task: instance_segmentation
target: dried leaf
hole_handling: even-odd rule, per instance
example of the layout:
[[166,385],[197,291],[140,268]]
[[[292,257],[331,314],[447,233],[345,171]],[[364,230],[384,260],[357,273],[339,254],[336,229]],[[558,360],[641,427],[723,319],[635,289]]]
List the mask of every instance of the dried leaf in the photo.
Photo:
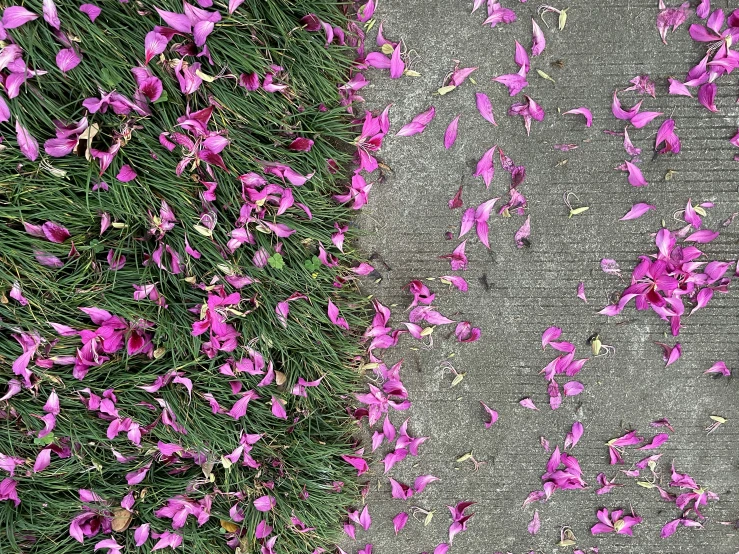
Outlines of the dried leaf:
[[444,95],[456,89],[457,87],[453,85],[448,85],[438,89],[437,91],[439,95]]
[[111,527],[114,532],[122,532],[126,530],[129,526],[132,520],[132,516],[131,512],[123,508],[117,508],[113,510],[113,518],[111,523]]
[[544,72],[538,69],[536,70],[537,74],[542,78],[546,80],[550,81],[555,84],[556,84],[556,81],[554,79]]

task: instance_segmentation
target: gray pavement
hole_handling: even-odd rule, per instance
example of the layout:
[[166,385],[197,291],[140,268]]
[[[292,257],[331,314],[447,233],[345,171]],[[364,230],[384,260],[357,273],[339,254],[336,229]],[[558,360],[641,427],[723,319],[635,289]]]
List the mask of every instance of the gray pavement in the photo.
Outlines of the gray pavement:
[[[369,204],[361,214],[365,250],[380,253],[392,270],[378,266],[384,281],[367,289],[393,310],[396,328],[411,297],[402,288],[408,281],[450,274],[449,263],[437,257],[452,251],[459,241],[444,239],[447,231],[457,234],[462,210],[449,210],[447,203],[462,182],[465,208],[506,193],[510,177],[496,161],[496,176],[489,191],[472,174],[481,154],[496,143],[528,172],[520,190],[527,198],[532,230],[529,248],[516,249],[513,236],[525,218],[490,217],[490,252],[473,237],[468,242],[469,270],[461,274],[471,283],[467,294],[430,282],[440,311],[455,320],[467,319],[483,330],[480,342],[458,345],[449,327],[436,329],[432,350],[407,337],[383,356],[388,363],[405,358],[402,376],[414,404],[409,412],[391,414],[397,424],[410,415],[413,434],[431,436],[418,457],[400,462],[389,475],[408,484],[418,475],[431,473],[442,479],[409,501],[393,500],[381,465],[372,465],[369,504],[374,526],[349,547],[354,551],[371,541],[375,554],[415,554],[431,550],[445,539],[450,520],[446,506],[461,500],[477,501],[468,530],[456,537],[450,553],[571,552],[556,546],[563,525],[572,528],[579,548],[599,547],[602,554],[732,554],[739,551],[739,531],[718,522],[739,520],[739,385],[735,379],[713,379],[701,373],[719,359],[738,372],[737,321],[739,290],[715,296],[709,306],[687,319],[679,338],[683,346],[683,358],[666,369],[655,341],[673,342],[667,325],[653,313],[627,308],[621,316],[608,318],[596,314],[624,284],[599,270],[601,258],[616,258],[628,279],[638,255],[655,252],[653,235],[664,221],[674,230],[673,214],[689,200],[715,202],[705,222],[712,229],[738,209],[735,149],[728,141],[736,132],[739,113],[736,75],[720,79],[716,115],[708,112],[694,99],[667,95],[667,76],[682,78],[703,53],[690,38],[685,24],[662,45],[655,26],[657,0],[569,1],[566,30],[544,29],[548,45],[541,57],[533,58],[527,93],[546,109],[546,120],[534,123],[528,138],[520,118],[505,115],[513,99],[490,77],[514,71],[514,39],[528,48],[537,4],[503,1],[519,15],[517,23],[483,28],[485,6],[472,15],[470,0],[382,0],[376,13],[388,38],[403,41],[417,56],[413,67],[421,76],[390,80],[386,72],[367,71],[371,85],[362,91],[368,108],[380,109],[391,102],[391,134],[433,104],[438,115],[423,134],[405,138],[388,137],[379,157],[390,169],[371,191]],[[658,464],[666,485],[671,461],[721,498],[703,510],[708,519],[703,530],[681,529],[669,539],[660,539],[660,528],[680,511],[608,464],[606,441],[632,428],[652,437],[650,422],[666,416],[675,428]],[[615,167],[626,159],[620,138],[605,135],[602,129],[623,130],[610,111],[612,93],[638,74],[650,74],[657,84],[657,98],[645,97],[644,110],[662,111],[675,118],[684,152],[652,160],[653,139],[662,118],[631,134],[633,142],[644,150],[642,168],[650,186],[635,189]],[[550,325],[557,325],[583,356],[590,352],[586,339],[596,331],[616,354],[588,361],[579,377],[586,392],[551,412],[541,370],[555,355],[540,348],[541,333]],[[529,492],[539,488],[548,456],[539,444],[541,435],[560,446],[574,420],[582,421],[586,433],[574,451],[591,489],[556,492],[549,502],[520,508]],[[592,537],[589,531],[600,507],[632,509],[644,519],[632,538],[615,534]],[[703,249],[714,259],[736,260],[739,220]],[[478,66],[471,82],[442,97],[435,94],[456,61],[463,67]],[[413,505],[436,513],[428,527],[413,519],[395,538],[390,520]],[[499,125],[495,128],[477,115],[474,92],[488,93]],[[450,152],[443,149],[442,139],[447,123],[460,112],[459,138]],[[436,368],[451,354],[456,369],[468,372],[460,385],[450,389],[451,377]],[[654,203],[658,209],[635,221],[617,221],[637,202]],[[596,476],[600,471],[626,486],[596,497]],[[573,191],[588,211],[569,220],[562,196]],[[557,113],[585,105],[595,114],[592,128],[586,128],[581,118]],[[454,460],[471,450],[486,464],[476,472]],[[480,399],[500,413],[499,422],[486,431]],[[533,537],[526,530],[535,508],[541,516],[541,531]],[[729,422],[708,436],[709,415],[722,415]],[[542,410],[534,413],[517,405],[523,397],[531,397]],[[555,143],[577,143],[580,148],[566,153],[552,149]],[[575,296],[578,281],[585,281],[588,305]],[[624,92],[623,104],[630,107],[640,96]],[[537,77],[536,68],[548,73],[557,84]],[[631,450],[625,468],[642,457]],[[736,6],[714,1],[713,6],[729,10]]]

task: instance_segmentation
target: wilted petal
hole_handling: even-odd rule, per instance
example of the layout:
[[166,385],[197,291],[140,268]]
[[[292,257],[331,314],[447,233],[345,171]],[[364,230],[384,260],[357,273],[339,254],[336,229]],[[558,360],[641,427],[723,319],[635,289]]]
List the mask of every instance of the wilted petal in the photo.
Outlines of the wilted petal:
[[527,217],[524,223],[521,227],[515,234],[514,238],[517,248],[523,248],[526,244],[531,231],[530,226],[530,216]]
[[532,410],[539,410],[534,403],[530,398],[526,398],[519,401],[520,405],[525,408]]
[[536,535],[539,531],[541,523],[539,515],[537,510],[535,510],[532,520],[528,526],[528,532],[533,535]]

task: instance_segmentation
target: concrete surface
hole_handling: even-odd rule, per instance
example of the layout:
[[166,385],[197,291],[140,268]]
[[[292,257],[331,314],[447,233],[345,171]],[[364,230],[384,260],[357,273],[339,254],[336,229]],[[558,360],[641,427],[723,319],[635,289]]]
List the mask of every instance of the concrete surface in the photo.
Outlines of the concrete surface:
[[[572,527],[579,548],[599,547],[602,554],[732,554],[739,551],[739,532],[718,522],[739,520],[739,409],[737,380],[713,379],[701,373],[720,358],[739,372],[736,325],[739,296],[736,286],[688,319],[679,339],[685,351],[681,360],[666,369],[655,341],[663,341],[668,328],[655,314],[626,309],[622,316],[610,319],[596,314],[624,284],[599,270],[600,258],[615,258],[628,277],[638,255],[655,251],[653,237],[663,219],[674,229],[673,213],[689,200],[716,202],[705,222],[713,229],[738,208],[735,149],[728,141],[737,130],[736,74],[720,79],[716,115],[706,111],[693,99],[667,95],[666,77],[682,78],[704,51],[688,37],[686,24],[662,44],[655,27],[657,0],[605,1],[570,0],[566,30],[546,29],[547,47],[540,58],[533,58],[527,93],[543,106],[548,116],[526,136],[521,119],[505,115],[512,100],[503,86],[489,80],[496,75],[515,72],[514,39],[528,48],[537,4],[503,0],[520,18],[513,24],[482,28],[485,7],[471,15],[471,0],[383,0],[375,13],[389,39],[403,39],[416,59],[413,68],[423,76],[390,81],[387,72],[367,71],[372,84],[362,91],[368,108],[380,109],[391,102],[391,133],[433,104],[438,115],[423,135],[387,139],[379,157],[391,170],[373,189],[361,217],[366,251],[380,253],[392,270],[378,266],[385,280],[367,289],[393,309],[396,328],[411,297],[402,288],[408,281],[450,274],[449,263],[436,257],[452,251],[459,241],[444,239],[447,231],[457,234],[462,210],[450,210],[446,204],[463,182],[465,208],[506,192],[510,178],[499,167],[489,191],[472,174],[481,154],[496,143],[528,172],[520,191],[527,197],[532,229],[530,248],[517,249],[512,238],[524,219],[491,217],[490,252],[473,237],[467,244],[469,294],[431,283],[440,310],[453,319],[467,319],[482,329],[483,339],[474,344],[456,344],[450,327],[437,329],[431,351],[406,337],[384,357],[388,363],[405,358],[402,375],[414,405],[409,412],[391,414],[397,424],[408,414],[414,434],[431,436],[418,458],[408,458],[389,473],[407,484],[420,474],[432,473],[442,479],[410,501],[393,500],[380,464],[372,466],[369,504],[374,523],[369,533],[359,531],[352,552],[371,541],[375,554],[417,554],[444,542],[450,521],[447,506],[462,500],[477,501],[468,531],[457,537],[450,552],[468,554],[502,552],[571,552],[556,546],[562,526]],[[680,511],[608,465],[606,441],[634,428],[652,437],[651,420],[668,417],[675,428],[659,466],[667,484],[670,462],[722,497],[703,511],[709,517],[703,530],[682,529],[664,541],[659,530]],[[674,117],[684,147],[680,156],[652,158],[654,136],[662,118],[631,134],[633,142],[644,150],[642,168],[650,186],[636,189],[614,167],[626,159],[621,140],[604,134],[602,129],[623,130],[610,111],[611,93],[639,74],[650,74],[657,83],[657,98],[645,97],[643,109],[661,111]],[[586,391],[552,413],[540,371],[555,355],[540,348],[541,332],[551,325],[560,326],[582,355],[589,354],[587,338],[595,332],[617,352],[588,362],[579,376]],[[549,502],[520,509],[528,493],[539,487],[548,456],[539,444],[540,435],[560,446],[573,421],[580,419],[586,434],[574,451],[591,486],[601,471],[626,486],[599,497],[593,490],[557,491]],[[632,509],[644,518],[633,537],[589,534],[601,507]],[[703,249],[714,259],[736,260],[739,220]],[[462,66],[480,66],[470,82],[442,98],[435,94],[456,61]],[[430,526],[411,520],[396,539],[390,519],[413,505],[437,512]],[[474,92],[485,91],[492,100],[499,127],[493,127],[476,113]],[[654,203],[658,210],[630,223],[618,221],[636,201]],[[455,367],[468,373],[460,385],[450,390],[451,377],[436,368],[451,353]],[[447,153],[441,141],[448,122],[461,112],[458,143]],[[569,220],[562,198],[565,192],[575,192],[589,211]],[[595,119],[589,130],[580,118],[557,113],[585,105],[592,109]],[[476,472],[454,460],[469,451],[488,464]],[[487,431],[479,399],[500,412],[499,422]],[[542,519],[541,531],[534,537],[525,530],[536,507]],[[713,413],[729,420],[712,435],[705,432]],[[564,154],[551,148],[554,143],[579,143],[579,149]],[[525,410],[516,403],[529,396],[542,408],[540,412]],[[576,285],[584,280],[589,304],[576,298]],[[537,67],[556,79],[556,85],[535,75]],[[634,93],[622,94],[625,107],[640,98]],[[713,2],[713,8],[734,9],[726,1]],[[626,466],[642,457],[631,451]],[[663,177],[669,169],[677,171],[668,182]],[[489,291],[479,280],[486,275]]]

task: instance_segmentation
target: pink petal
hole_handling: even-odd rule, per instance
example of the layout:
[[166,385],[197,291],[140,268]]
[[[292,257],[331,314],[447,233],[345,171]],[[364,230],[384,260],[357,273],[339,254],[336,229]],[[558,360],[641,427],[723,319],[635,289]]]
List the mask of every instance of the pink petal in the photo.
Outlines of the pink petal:
[[553,341],[557,340],[560,336],[562,332],[562,328],[554,327],[555,326],[547,328],[542,335],[542,349],[545,349],[547,345],[549,345]]
[[57,9],[54,0],[43,0],[42,12],[45,21],[52,27],[57,30],[59,30],[61,25],[58,15]]
[[478,110],[482,117],[494,125],[497,126],[494,116],[493,109],[491,102],[489,98],[486,94],[478,92],[476,95],[476,105]]
[[563,391],[565,396],[575,396],[580,394],[584,390],[584,386],[580,382],[574,381],[570,381],[572,382],[565,383],[563,387]]
[[586,304],[587,302],[586,295],[585,293],[584,282],[579,282],[578,285],[577,290],[577,294],[578,298],[582,299]]
[[531,230],[530,227],[530,216],[527,217],[524,223],[521,227],[515,234],[514,238],[517,248],[522,248],[525,246],[525,242],[530,235]]
[[535,535],[539,532],[541,524],[540,519],[538,512],[535,510],[532,520],[528,526],[528,532],[533,535]]
[[394,530],[396,535],[404,528],[408,520],[409,515],[405,512],[400,512],[393,518],[393,522]]
[[522,399],[519,403],[522,407],[533,410],[539,410],[535,405],[533,401],[529,398]]
[[496,145],[484,153],[482,157],[478,162],[474,177],[482,177],[488,189],[494,176],[494,162],[493,157],[498,145]]
[[642,128],[658,116],[663,115],[661,112],[640,112],[631,118],[630,122],[636,129]]
[[441,480],[433,475],[424,475],[417,477],[414,481],[414,487],[415,494],[420,494],[430,483]]
[[119,172],[116,177],[119,181],[124,182],[129,182],[137,178],[137,174],[128,164],[124,164],[121,168]]
[[446,130],[444,136],[444,145],[446,149],[450,149],[456,140],[458,128],[458,123],[460,118],[460,114],[451,121]]
[[638,187],[649,185],[648,184],[641,171],[637,166],[627,160],[625,163],[626,170],[629,172],[628,179],[629,183],[633,186]]
[[[38,143],[26,128],[22,126],[16,118],[15,128],[16,130],[16,137],[20,151],[27,158],[31,161],[35,161],[37,159],[39,152],[39,148]],[[6,8],[6,12],[12,8]]]
[[395,136],[411,136],[423,132],[428,124],[432,121],[435,116],[435,109],[432,105],[427,111],[421,113],[414,117],[412,121],[401,128]]
[[390,78],[395,79],[401,78],[403,74],[405,69],[405,65],[401,58],[400,44],[398,44],[393,51],[390,62]]
[[100,14],[102,10],[98,7],[92,4],[82,4],[79,8],[80,12],[85,13],[89,17],[91,22],[94,22],[95,20]]
[[687,242],[706,243],[710,242],[714,240],[718,237],[720,233],[712,231],[708,229],[704,229],[693,233],[684,239],[686,243]]
[[592,114],[590,110],[586,107],[582,107],[574,109],[564,112],[564,115],[572,114],[573,115],[581,115],[585,117],[586,123],[586,127],[591,127],[592,123]]
[[484,402],[480,401],[480,403],[489,416],[491,421],[485,422],[485,428],[490,428],[498,419],[498,413],[494,410],[488,407]]
[[271,510],[275,507],[276,503],[276,499],[268,495],[264,495],[254,500],[253,504],[256,509],[261,512],[267,512]]
[[657,208],[653,205],[644,203],[636,203],[622,218],[618,219],[621,221],[637,219],[646,213],[651,210],[655,210]]
[[9,6],[3,11],[2,20],[2,26],[6,29],[13,29],[21,26],[30,21],[36,20],[39,16],[20,6]]
[[545,48],[546,42],[544,34],[539,26],[532,17],[532,22],[533,34],[531,51],[533,56],[537,56],[541,54]]
[[67,48],[59,51],[56,56],[56,65],[64,74],[75,67],[81,62],[81,58],[77,54],[72,48]]
[[715,82],[706,83],[701,86],[698,91],[698,99],[701,104],[707,109],[712,112],[717,112],[718,110],[715,105],[715,97],[717,89],[717,86]]
[[719,373],[725,376],[731,376],[731,371],[726,365],[724,361],[718,361],[714,364],[707,370],[703,373],[706,374]]

